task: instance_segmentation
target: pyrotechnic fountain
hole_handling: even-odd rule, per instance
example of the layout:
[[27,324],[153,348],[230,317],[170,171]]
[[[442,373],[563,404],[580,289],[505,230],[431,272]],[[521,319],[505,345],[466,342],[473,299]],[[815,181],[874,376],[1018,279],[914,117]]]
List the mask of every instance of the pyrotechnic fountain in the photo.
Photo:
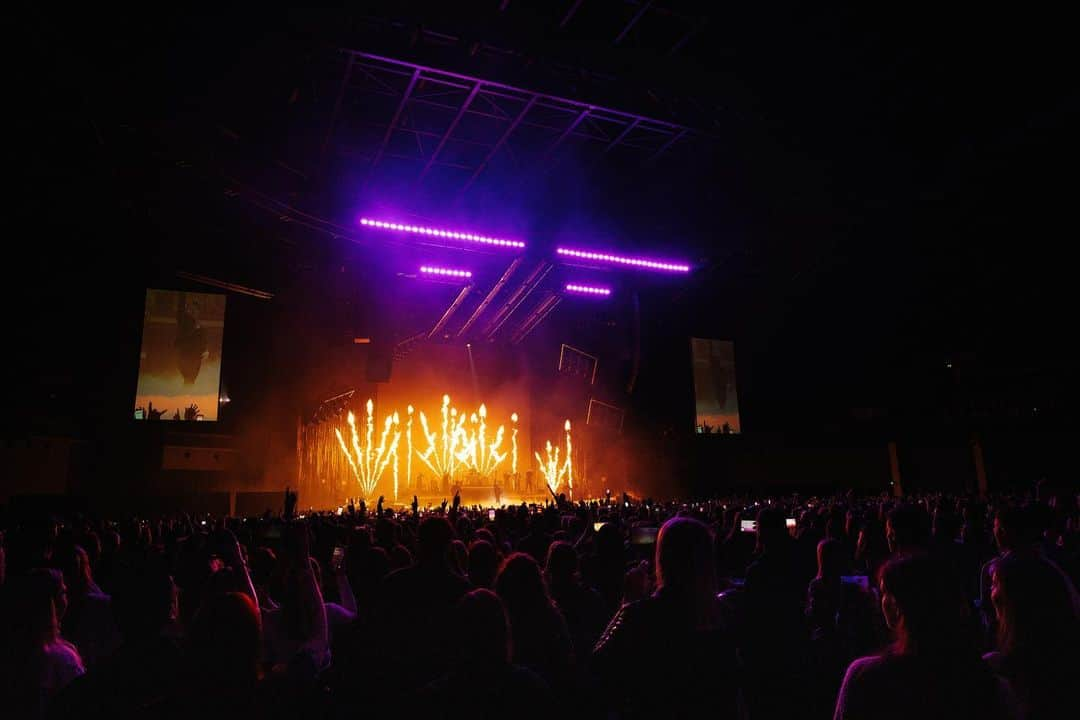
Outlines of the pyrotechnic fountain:
[[518,456],[518,447],[517,442],[518,430],[517,426],[518,418],[517,412],[511,414],[511,422],[513,423],[512,436],[512,459],[511,472],[516,475],[517,474]]
[[[485,404],[480,405],[477,412],[467,415],[451,406],[449,395],[443,395],[441,410],[442,420],[440,433],[431,430],[425,412],[420,412],[421,427],[428,446],[424,451],[417,451],[417,455],[437,477],[454,477],[462,471],[473,471],[484,477],[492,477],[509,453],[500,451],[505,432],[504,426],[498,426],[492,439],[489,435],[487,423],[487,409]],[[513,464],[516,469],[516,412],[510,418],[515,424],[513,431]]]
[[565,437],[565,454],[563,463],[559,463],[560,447],[554,447],[550,441],[546,441],[546,460],[540,456],[539,452],[534,453],[539,466],[540,471],[543,476],[548,487],[553,494],[557,493],[565,478],[569,495],[572,500],[573,492],[572,452],[570,429],[571,425],[569,418],[564,423]]
[[[453,407],[449,396],[444,394],[440,410],[441,422],[433,429],[424,411],[419,411],[422,448],[413,446],[413,416],[416,411],[411,404],[407,406],[403,428],[401,415],[395,410],[384,417],[382,431],[376,436],[377,423],[373,401],[369,399],[366,404],[366,417],[361,428],[352,412],[347,415],[348,432],[341,428],[334,428],[334,435],[347,464],[347,470],[359,484],[362,496],[374,497],[388,467],[392,466],[393,498],[397,501],[400,489],[400,472],[403,459],[406,483],[410,487],[414,480],[412,463],[413,454],[441,481],[444,477],[460,483],[464,475],[493,482],[508,457],[513,472],[517,472],[518,448],[518,414],[512,413],[511,447],[504,450],[505,428],[501,424],[493,430],[488,426],[488,409],[481,403],[476,412],[468,413]],[[405,458],[401,458],[401,442],[403,438]]]
[[[449,395],[443,395],[437,423],[420,409],[408,404],[403,412],[389,410],[376,416],[374,400],[367,400],[362,419],[349,412],[344,422],[314,423],[303,429],[303,441],[298,445],[301,473],[322,483],[334,482],[342,495],[356,494],[370,501],[382,492],[395,503],[416,493],[446,494],[455,487],[463,489],[498,486],[513,498],[524,492],[518,473],[530,468],[519,468],[520,452],[526,459],[531,447],[519,447],[519,416],[515,411],[509,415],[509,434],[504,425],[495,423],[486,404],[481,403],[474,411],[454,408]],[[565,420],[563,442],[546,442],[541,452],[534,452],[539,473],[552,493],[566,492],[572,499],[575,491],[574,462],[570,421]],[[416,470],[433,475],[430,484],[414,474]],[[419,437],[413,438],[414,418],[419,415]],[[503,470],[513,477],[503,482]],[[421,464],[414,469],[413,454]]]
[[[374,495],[378,482],[392,459],[395,463],[395,496],[396,490],[397,448],[400,437],[398,418],[396,413],[386,417],[378,446],[373,446],[375,427],[373,400],[368,399],[366,406],[366,427],[363,445],[358,431],[354,414],[350,411],[347,416],[347,422],[351,432],[352,452],[347,445],[340,429],[336,429],[335,433],[342,450],[348,458],[349,465],[365,496]],[[387,440],[392,430],[395,432],[388,446]]]

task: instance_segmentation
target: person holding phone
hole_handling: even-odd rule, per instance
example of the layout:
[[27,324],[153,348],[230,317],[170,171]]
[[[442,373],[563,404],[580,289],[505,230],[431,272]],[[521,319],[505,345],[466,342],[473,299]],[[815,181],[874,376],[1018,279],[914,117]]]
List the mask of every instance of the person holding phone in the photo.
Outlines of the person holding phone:
[[737,717],[736,655],[724,627],[722,612],[718,602],[713,541],[707,525],[688,517],[677,517],[667,521],[660,530],[655,547],[656,591],[642,600],[622,606],[595,645],[591,660],[602,687],[599,696],[621,717],[633,718],[693,716],[706,707],[717,717]]
[[308,656],[313,667],[321,670],[329,665],[330,653],[326,612],[323,598],[310,557],[310,543],[307,524],[291,522],[283,528],[282,567],[284,579],[284,589],[279,609],[262,609],[263,630],[265,641],[265,659],[271,666],[286,666],[299,656]]
[[770,717],[783,717],[799,713],[801,702],[798,695],[790,690],[801,682],[801,661],[806,649],[804,602],[807,585],[814,572],[803,564],[798,545],[786,528],[786,513],[781,507],[762,505],[757,513],[756,556],[746,570],[744,616],[739,625],[740,643],[748,669],[747,698],[752,713]]
[[856,659],[848,668],[836,701],[834,720],[910,718],[978,718],[982,720],[1004,720],[1013,716],[1014,700],[1005,684],[997,680],[979,654],[977,629],[958,580],[950,575],[939,561],[925,554],[897,556],[884,565],[880,573],[881,609],[887,625],[895,634],[895,642],[886,652]]

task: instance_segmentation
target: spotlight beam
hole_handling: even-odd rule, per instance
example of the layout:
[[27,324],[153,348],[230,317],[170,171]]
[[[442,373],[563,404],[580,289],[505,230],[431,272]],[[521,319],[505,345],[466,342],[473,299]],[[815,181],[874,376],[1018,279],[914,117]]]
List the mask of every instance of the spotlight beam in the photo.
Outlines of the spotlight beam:
[[427,335],[427,339],[432,339],[443,330],[471,292],[474,286],[470,283],[464,286],[436,324]]
[[534,330],[554,309],[561,302],[562,297],[557,294],[553,293],[543,300],[526,320],[511,339],[511,344],[516,345],[522,342],[526,336]]
[[458,332],[456,336],[460,338],[465,335],[508,283],[510,279],[524,261],[524,257],[520,256],[512,261],[507,269],[470,316]]
[[492,340],[504,324],[551,270],[554,266],[546,261],[541,261],[529,276],[509,298],[489,325],[485,335],[488,341]]
[[178,270],[175,275],[179,278],[206,285],[226,290],[232,292],[257,298],[263,300],[272,300],[274,295],[269,292],[210,277]]

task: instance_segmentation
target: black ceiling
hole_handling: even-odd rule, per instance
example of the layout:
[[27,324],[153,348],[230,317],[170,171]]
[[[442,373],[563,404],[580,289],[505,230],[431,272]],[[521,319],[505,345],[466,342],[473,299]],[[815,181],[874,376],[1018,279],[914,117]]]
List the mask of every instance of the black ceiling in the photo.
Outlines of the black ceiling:
[[[357,189],[371,180],[363,162],[347,162],[348,153],[377,154],[396,101],[354,86],[334,110],[353,49],[589,104],[647,116],[687,132],[655,158],[664,141],[615,158],[590,156],[589,138],[616,138],[620,129],[575,125],[555,156],[545,154],[578,117],[569,112],[548,129],[527,127],[487,157],[529,96],[491,113],[510,117],[456,128],[464,137],[447,144],[429,168],[431,195],[469,185],[463,213],[495,196],[538,218],[532,230],[541,238],[583,218],[630,248],[658,248],[698,260],[702,267],[674,302],[687,331],[739,338],[759,377],[759,407],[780,408],[819,395],[815,382],[858,402],[922,380],[948,356],[965,357],[989,376],[1044,377],[1051,391],[1071,366],[1071,267],[1061,259],[1077,228],[1070,204],[1077,147],[1067,111],[1076,107],[1065,22],[1030,11],[858,7],[842,9],[609,0],[532,3],[493,0],[467,3],[364,3],[362,12],[231,12],[146,18],[128,13],[77,15],[35,11],[23,19],[22,78],[13,95],[29,129],[18,155],[38,236],[55,238],[66,249],[32,258],[46,288],[95,287],[85,278],[113,271],[97,251],[112,239],[145,267],[172,263],[177,251],[145,240],[211,224],[215,251],[251,284],[275,280],[252,263],[252,239],[223,242],[254,222],[272,231],[301,263],[305,240],[282,225],[348,225]],[[425,118],[419,108],[407,118],[416,156],[380,159],[390,171],[423,172],[456,110]],[[384,154],[403,155],[406,130],[391,132]],[[511,175],[524,200],[504,199]]]

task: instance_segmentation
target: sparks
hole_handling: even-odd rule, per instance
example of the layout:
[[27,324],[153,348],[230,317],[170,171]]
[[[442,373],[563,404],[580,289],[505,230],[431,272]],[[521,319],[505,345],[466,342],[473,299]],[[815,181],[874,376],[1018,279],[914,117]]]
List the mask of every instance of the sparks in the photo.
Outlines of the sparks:
[[340,430],[335,430],[338,441],[366,498],[374,496],[379,481],[390,462],[394,461],[395,489],[395,498],[397,493],[397,447],[400,436],[397,414],[386,416],[378,447],[373,448],[375,425],[373,401],[369,399],[366,405],[365,442],[361,441],[354,414],[350,411],[346,418],[351,432],[352,452],[348,447]]
[[573,468],[572,464],[571,425],[569,418],[564,423],[566,449],[565,464],[566,469],[567,485],[569,492],[570,500],[573,501]]
[[571,496],[573,491],[572,478],[572,456],[570,430],[570,422],[567,418],[564,424],[566,454],[563,462],[559,463],[560,448],[553,446],[550,441],[546,441],[546,460],[540,456],[539,452],[534,453],[541,473],[544,477],[546,483],[553,495],[557,493],[558,489],[566,478],[566,487]]
[[518,455],[518,446],[517,442],[518,430],[517,426],[518,416],[516,412],[511,414],[511,422],[513,423],[512,434],[512,459],[511,470],[513,474],[517,475]]
[[473,471],[484,476],[493,476],[509,453],[501,450],[506,428],[498,425],[492,438],[487,424],[488,412],[485,404],[481,404],[475,412],[460,411],[451,405],[450,397],[444,394],[440,411],[442,418],[441,433],[437,433],[431,429],[424,411],[419,411],[421,426],[427,445],[426,449],[417,451],[417,457],[438,477],[455,477],[463,471]]
[[421,410],[419,416],[424,449],[414,447],[412,433],[413,416],[416,410],[410,403],[407,408],[403,426],[401,413],[395,411],[383,417],[381,431],[377,426],[374,403],[370,398],[366,404],[366,414],[362,428],[352,411],[347,416],[350,438],[346,438],[341,429],[334,429],[339,445],[365,497],[375,497],[380,482],[389,468],[392,478],[392,496],[396,502],[400,496],[401,441],[404,434],[406,486],[413,487],[412,461],[413,453],[440,479],[457,479],[465,472],[489,478],[497,477],[497,471],[509,455],[515,474],[517,470],[517,413],[510,415],[513,426],[511,450],[504,450],[505,430],[503,425],[488,427],[488,409],[483,403],[474,412],[460,411],[452,405],[449,395],[443,395],[440,411],[441,425],[433,430],[426,414]]
[[412,442],[412,417],[414,409],[410,403],[407,407],[406,438],[407,449],[406,460],[406,479],[407,486],[412,487],[414,483],[411,469],[412,455],[413,451]]

